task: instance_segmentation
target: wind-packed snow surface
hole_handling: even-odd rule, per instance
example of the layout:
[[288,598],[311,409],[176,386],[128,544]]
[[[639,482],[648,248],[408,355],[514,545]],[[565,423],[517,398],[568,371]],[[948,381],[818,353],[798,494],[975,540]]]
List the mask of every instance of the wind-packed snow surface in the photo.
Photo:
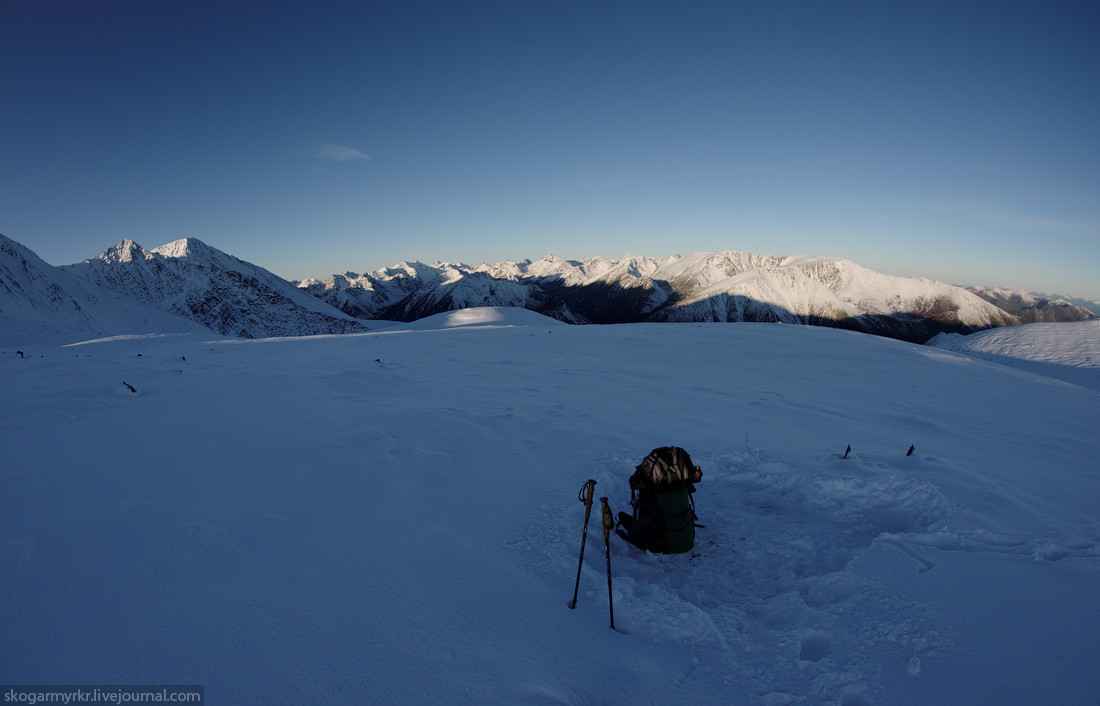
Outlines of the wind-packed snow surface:
[[948,333],[940,334],[929,341],[927,345],[968,354],[984,359],[1046,375],[1100,391],[1100,319],[1079,322],[1037,323],[989,330],[966,335]]
[[[0,367],[6,402],[0,435],[0,680],[7,683],[199,683],[212,704],[330,703],[749,704],[1093,704],[1100,700],[1100,516],[1100,393],[951,352],[841,330],[772,324],[643,324],[573,327],[520,310],[482,309],[447,314],[371,334],[234,341],[191,334],[104,339],[77,345],[3,349]],[[628,476],[648,451],[663,444],[684,446],[705,474],[694,498],[702,527],[690,555],[646,555],[612,535],[610,549],[615,625],[610,629],[604,540],[596,510],[589,528],[577,609],[570,610],[585,511],[576,494],[588,477],[616,511],[628,509]]]

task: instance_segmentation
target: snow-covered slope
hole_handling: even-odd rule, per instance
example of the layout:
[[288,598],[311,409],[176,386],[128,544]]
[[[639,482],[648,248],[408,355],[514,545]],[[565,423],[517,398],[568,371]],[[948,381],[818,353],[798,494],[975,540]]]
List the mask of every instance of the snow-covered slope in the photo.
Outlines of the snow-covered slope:
[[69,340],[82,340],[99,335],[198,331],[202,328],[185,319],[167,314],[127,299],[45,262],[26,247],[0,234],[0,344],[18,346],[56,339],[60,336]]
[[1100,390],[1100,319],[1075,322],[1041,323],[1002,328],[967,335],[941,334],[929,341],[928,345],[959,352]]
[[465,265],[409,263],[367,274],[346,273],[322,282],[311,280],[299,286],[355,317],[410,320],[448,309],[482,305],[521,306],[572,323],[615,323],[641,321],[758,321],[819,324],[871,332],[914,341],[924,341],[939,331],[969,331],[1019,322],[1015,318],[962,288],[928,280],[894,277],[871,271],[847,260],[806,256],[781,258],[727,250],[653,259],[629,254],[615,261],[600,257],[571,262],[551,255],[538,261],[506,262],[469,267]]
[[[507,704],[974,705],[1092,704],[1100,692],[1095,643],[1100,630],[1100,436],[1100,395],[1091,390],[935,348],[823,328],[758,324],[557,325],[526,312],[492,309],[444,315],[413,328],[356,335],[211,342],[208,336],[111,339],[74,346],[31,348],[23,359],[0,347],[5,413],[0,421],[0,668],[7,684],[202,683],[211,702],[241,705],[283,703]],[[576,492],[591,477],[616,511],[627,508],[629,474],[651,448],[671,444],[686,447],[705,474],[694,499],[702,525],[693,554],[648,556],[611,535],[615,632],[609,629],[607,568],[598,511],[589,527],[577,608],[570,610],[585,511]]]
[[523,327],[544,328],[550,332],[565,325],[560,321],[535,313],[523,308],[509,307],[477,307],[440,313],[423,318],[410,323],[396,323],[386,330],[391,333],[401,331],[435,331],[476,327]]
[[968,287],[967,289],[987,301],[1018,318],[1023,323],[1078,321],[1094,318],[1095,314],[1084,306],[1075,304],[1063,298],[1055,296],[1041,296],[1021,290],[1012,290],[1000,288],[976,287]]
[[128,238],[94,258],[62,268],[130,298],[161,310],[189,318],[221,334],[241,338],[359,332],[367,330],[366,326],[320,301],[266,270],[228,255],[193,238],[186,238],[148,251]]

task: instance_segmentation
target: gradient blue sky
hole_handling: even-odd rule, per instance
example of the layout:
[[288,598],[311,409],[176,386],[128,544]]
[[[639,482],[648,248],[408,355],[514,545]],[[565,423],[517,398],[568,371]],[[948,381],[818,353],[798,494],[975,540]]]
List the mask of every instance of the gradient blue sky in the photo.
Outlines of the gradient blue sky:
[[811,254],[844,257],[886,273],[1100,297],[1100,2],[632,2],[512,0],[505,2],[239,2],[231,0],[3,0],[0,7],[0,230],[55,265],[80,261],[128,237],[149,248],[189,235],[288,278],[368,271],[404,260],[478,262],[557,255],[572,259],[731,249],[778,255]]

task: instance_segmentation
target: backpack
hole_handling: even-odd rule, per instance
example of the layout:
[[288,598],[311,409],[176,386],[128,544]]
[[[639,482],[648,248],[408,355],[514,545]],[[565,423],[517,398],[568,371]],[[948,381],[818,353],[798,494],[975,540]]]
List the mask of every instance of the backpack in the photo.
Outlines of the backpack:
[[694,484],[702,478],[701,470],[693,464],[688,453],[680,447],[660,447],[652,451],[636,468],[630,479],[632,515],[621,511],[616,531],[623,538],[642,549],[656,553],[681,553],[689,551],[694,547],[695,516],[692,495],[695,491]]

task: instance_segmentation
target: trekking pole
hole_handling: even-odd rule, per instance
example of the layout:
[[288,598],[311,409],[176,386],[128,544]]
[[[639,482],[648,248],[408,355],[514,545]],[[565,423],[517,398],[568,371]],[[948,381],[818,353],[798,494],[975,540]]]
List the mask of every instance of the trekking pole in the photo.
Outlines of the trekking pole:
[[578,499],[585,504],[585,514],[584,525],[578,570],[574,594],[570,608],[575,609],[579,587],[579,583],[583,566],[583,557],[587,535],[587,531],[592,504],[592,499],[596,480],[590,479],[582,487],[579,493]]
[[607,497],[601,497],[602,509],[603,532],[605,541],[605,546],[608,580],[610,621],[611,630],[615,628],[614,623],[613,602],[611,568],[609,537],[610,531],[614,523],[612,512],[609,506]]

